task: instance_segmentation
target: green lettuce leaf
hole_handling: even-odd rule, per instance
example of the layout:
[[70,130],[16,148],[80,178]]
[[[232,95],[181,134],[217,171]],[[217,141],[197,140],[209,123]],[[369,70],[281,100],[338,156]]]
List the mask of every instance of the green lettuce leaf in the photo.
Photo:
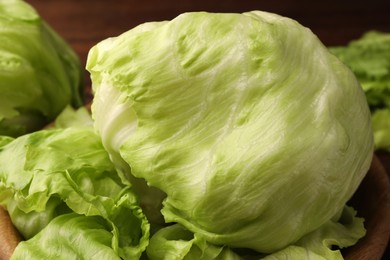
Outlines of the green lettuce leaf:
[[199,236],[195,235],[178,224],[177,224],[160,229],[156,234],[151,237],[150,244],[147,249],[147,253],[148,259],[153,260],[163,259],[167,260],[182,259],[192,259],[202,260],[225,259],[236,260],[243,259],[227,247],[219,246],[210,244]]
[[65,128],[83,126],[93,126],[93,121],[90,113],[86,107],[81,107],[77,109],[74,109],[74,108],[70,106],[66,106],[64,110],[57,116],[52,126],[58,128]]
[[[354,74],[327,49],[310,30],[290,19],[264,12],[255,11],[241,14],[185,13],[170,21],[143,24],[119,36],[102,41],[90,50],[87,63],[95,94],[92,111],[96,129],[115,164],[132,181],[144,182],[146,189],[136,192],[141,196],[155,202],[164,199],[161,212],[166,222],[179,224],[211,244],[251,249],[268,254],[282,249],[321,227],[341,211],[359,185],[370,165],[373,152],[373,137],[368,104],[363,91]],[[148,192],[148,186],[161,191],[156,193]]]
[[0,135],[9,135],[14,137],[37,130],[53,120],[68,104],[78,108],[83,102],[84,80],[83,71],[79,58],[66,42],[49,26],[29,4],[19,0],[0,1],[0,93]]
[[356,211],[349,207],[345,207],[342,212],[340,218],[335,221],[331,219],[318,229],[308,234],[292,245],[290,245],[279,251],[263,258],[265,260],[292,259],[323,260],[339,260],[344,259],[342,254],[341,249],[354,245],[359,239],[365,235],[364,219],[356,217]]
[[312,260],[340,260],[344,258],[340,249],[353,245],[365,234],[365,229],[363,223],[363,219],[356,217],[356,211],[349,207],[345,207],[342,212],[341,216],[335,220],[330,220],[318,229],[306,235],[298,241],[280,250],[268,255],[262,254],[244,249],[232,248],[210,244],[199,235],[190,232],[178,224],[163,228],[153,235],[147,250],[147,254],[150,260],[167,259],[192,259],[196,260],[201,259],[209,260],[258,259],[270,260],[289,259]]
[[[105,220],[111,228],[112,238],[111,245],[113,250],[121,257],[128,259],[138,259],[147,246],[149,237],[149,224],[141,209],[137,198],[134,194],[128,182],[115,169],[102,145],[99,137],[90,126],[81,127],[60,128],[40,131],[22,136],[8,142],[0,147],[0,203],[7,208],[13,223],[26,240],[33,238],[48,226],[56,217],[73,212],[85,216],[98,216]],[[40,238],[33,240],[39,242]]]
[[12,260],[21,259],[100,259],[121,259],[112,247],[112,243],[113,237],[112,228],[101,216],[84,216],[73,213],[69,213],[56,217],[39,233],[31,239],[26,241],[22,241],[16,248],[11,258]]
[[372,117],[372,121],[374,132],[374,138],[377,150],[378,149],[390,151],[390,107],[387,108],[377,109],[373,112]]

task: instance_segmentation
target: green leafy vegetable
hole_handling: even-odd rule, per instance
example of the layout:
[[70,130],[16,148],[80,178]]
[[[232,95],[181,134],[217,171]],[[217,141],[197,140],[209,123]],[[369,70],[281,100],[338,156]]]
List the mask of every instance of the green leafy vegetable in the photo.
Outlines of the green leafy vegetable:
[[19,136],[39,129],[52,120],[68,105],[77,107],[82,105],[83,87],[83,72],[80,61],[74,52],[57,33],[53,31],[31,6],[21,0],[0,0],[0,7],[0,93],[0,135]]
[[[0,203],[6,207],[15,226],[21,233],[25,239],[33,239],[20,244],[22,249],[18,250],[20,255],[29,254],[28,259],[35,258],[40,259],[41,254],[47,253],[48,256],[62,252],[69,256],[71,250],[75,255],[82,248],[82,244],[69,248],[66,244],[79,236],[90,238],[92,243],[100,244],[86,250],[85,254],[94,252],[100,254],[96,249],[101,247],[102,253],[107,251],[107,239],[112,252],[125,259],[138,259],[147,246],[149,237],[149,225],[128,182],[117,173],[101,143],[100,139],[91,126],[83,126],[60,129],[43,130],[22,136],[12,140],[4,139],[0,143]],[[97,241],[95,232],[88,229],[102,229],[95,225],[104,225],[104,231],[96,231],[100,234],[108,232],[110,236],[103,236],[101,241]],[[39,244],[47,240],[48,245],[34,246],[35,241]],[[23,248],[36,248],[30,252],[23,253]],[[56,234],[55,238],[47,238],[46,234]],[[67,215],[75,212],[80,216]],[[87,220],[92,220],[92,224],[86,224]],[[69,217],[56,218],[65,215]],[[69,227],[69,232],[64,231]]]
[[213,245],[209,243],[201,237],[193,234],[178,224],[177,224],[160,229],[151,239],[150,244],[147,249],[147,255],[150,260],[167,259],[165,260],[176,259],[197,259],[201,260],[224,259],[234,260],[235,259],[241,259],[241,257],[228,248],[220,246]]
[[359,39],[350,42],[347,46],[331,47],[330,50],[348,66],[349,66],[360,82],[364,90],[372,113],[373,121],[373,126],[376,149],[390,150],[390,61],[390,33],[371,31],[366,33]]
[[333,248],[343,248],[355,244],[358,239],[364,235],[363,219],[354,217],[356,213],[351,207],[344,208],[339,222],[334,220],[330,220],[320,228],[308,234],[296,242],[277,252],[267,255],[257,253],[253,251],[245,250],[239,250],[223,246],[219,246],[213,245],[204,240],[201,236],[192,233],[177,224],[161,229],[151,238],[150,243],[147,249],[147,254],[150,260],[165,259],[203,259],[207,260],[218,259],[262,259],[266,260],[279,259],[342,259],[341,251],[332,249]]
[[339,259],[343,259],[341,252],[336,249],[348,247],[355,244],[359,239],[365,235],[362,218],[356,218],[356,211],[349,207],[346,207],[342,210],[340,219],[336,220],[330,220],[318,229],[308,234],[295,243],[279,251],[264,258],[264,260],[293,259],[314,259],[318,260]]
[[376,148],[379,149],[390,150],[390,106],[389,108],[377,109],[373,112],[372,117],[372,121],[374,132],[374,139],[376,144]]
[[62,259],[66,260],[71,259],[121,259],[112,247],[113,236],[110,225],[102,218],[98,216],[82,216],[74,213],[70,213],[56,217],[38,235],[27,241],[20,243],[13,254],[11,259]]
[[[369,168],[373,151],[373,135],[371,129],[370,113],[364,93],[352,72],[323,46],[311,31],[290,19],[264,12],[256,11],[242,14],[185,13],[170,21],[145,23],[117,37],[104,40],[90,50],[86,67],[91,74],[95,96],[92,107],[95,127],[115,164],[131,181],[145,184],[137,193],[147,201],[163,201],[161,213],[167,223],[177,223],[206,243],[234,248],[247,248],[266,254],[273,253],[296,243],[313,232],[324,238],[320,230],[329,228],[330,239],[337,245],[343,245],[349,234],[334,235],[337,227],[326,224],[331,220],[337,221],[345,205],[357,188]],[[354,241],[365,233],[361,224],[352,227],[356,235]],[[142,204],[146,210],[151,207]]]
[[77,109],[72,108],[71,106],[67,106],[56,118],[52,125],[51,124],[52,127],[61,128],[67,128],[75,126],[75,127],[82,126],[93,126],[93,121],[90,113],[86,107],[81,107]]

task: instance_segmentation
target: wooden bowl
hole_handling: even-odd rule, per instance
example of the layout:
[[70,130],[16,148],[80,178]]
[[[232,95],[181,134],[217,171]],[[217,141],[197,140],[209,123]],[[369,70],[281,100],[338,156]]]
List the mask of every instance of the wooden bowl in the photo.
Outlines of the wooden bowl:
[[14,227],[7,212],[4,208],[0,206],[0,260],[9,260],[14,250],[17,245],[21,240],[21,237],[18,232]]
[[355,208],[358,212],[358,216],[365,217],[365,226],[367,230],[367,234],[354,246],[346,249],[344,253],[345,260],[380,260],[386,250],[390,236],[390,184],[389,177],[378,157],[374,156],[370,169],[357,191],[354,195],[349,204]]
[[[357,244],[347,249],[343,250],[343,256],[348,260],[380,260],[385,252],[390,236],[390,183],[388,175],[378,158],[374,156],[370,169],[356,192],[351,200],[348,204],[352,206],[358,211],[358,215],[365,218],[365,226],[367,230],[366,236],[360,240]],[[13,226],[7,213],[4,209],[0,207],[0,260],[4,260],[9,259],[18,243],[21,239],[21,237]]]

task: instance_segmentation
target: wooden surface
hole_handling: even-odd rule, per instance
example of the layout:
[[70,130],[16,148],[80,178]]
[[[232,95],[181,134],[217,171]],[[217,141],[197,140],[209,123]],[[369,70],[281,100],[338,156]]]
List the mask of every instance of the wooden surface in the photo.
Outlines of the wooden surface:
[[387,173],[383,165],[376,155],[374,157],[369,171],[348,205],[353,206],[357,211],[360,217],[365,219],[364,227],[368,230],[365,236],[359,240],[357,244],[352,247],[346,248],[343,254],[346,260],[368,260],[381,259],[386,249],[390,233],[390,181]]
[[0,256],[0,260],[6,260],[10,258],[14,250],[17,245],[21,240],[21,237],[17,230],[13,226],[10,218],[7,211],[3,209],[4,208],[0,206]]
[[[139,24],[150,21],[155,21],[171,19],[183,12],[192,11],[227,12],[241,12],[253,10],[260,10],[274,12],[295,19],[303,25],[310,28],[320,39],[327,46],[341,45],[359,37],[368,30],[377,30],[390,32],[390,0],[376,0],[366,1],[350,0],[346,1],[338,0],[317,1],[307,0],[298,1],[288,0],[275,0],[271,1],[261,0],[175,0],[144,0],[140,1],[132,0],[125,1],[121,0],[27,0],[31,5],[35,7],[41,15],[74,49],[84,64],[89,49],[98,42],[108,37],[115,36],[128,30]],[[382,153],[378,155],[388,172],[390,172],[390,154]],[[86,85],[90,85],[89,77],[86,72]]]

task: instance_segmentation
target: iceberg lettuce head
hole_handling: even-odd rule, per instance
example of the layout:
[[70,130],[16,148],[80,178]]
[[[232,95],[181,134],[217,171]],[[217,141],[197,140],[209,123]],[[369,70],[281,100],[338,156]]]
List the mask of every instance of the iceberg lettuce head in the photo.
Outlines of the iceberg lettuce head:
[[[196,12],[183,14],[170,21],[146,23],[118,36],[104,40],[90,50],[86,67],[91,74],[95,96],[92,107],[95,127],[115,164],[127,174],[131,181],[146,183],[145,189],[139,190],[141,197],[155,196],[144,201],[163,201],[161,213],[166,223],[176,223],[195,236],[197,241],[234,248],[247,248],[266,254],[275,252],[302,240],[306,235],[313,234],[331,220],[338,222],[347,202],[355,191],[369,168],[373,151],[373,138],[368,105],[361,87],[352,72],[327,50],[311,31],[291,19],[264,12],[254,11],[241,14]],[[343,238],[328,239],[338,246]],[[171,229],[173,233],[182,232]]]

